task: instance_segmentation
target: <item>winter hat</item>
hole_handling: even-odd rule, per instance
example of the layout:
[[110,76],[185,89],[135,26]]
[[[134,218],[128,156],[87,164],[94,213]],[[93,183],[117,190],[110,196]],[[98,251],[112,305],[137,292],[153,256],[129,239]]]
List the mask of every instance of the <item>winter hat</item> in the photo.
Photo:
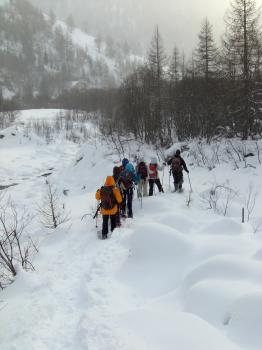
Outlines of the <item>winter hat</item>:
[[151,164],[157,164],[158,162],[156,157],[152,157],[151,160]]
[[181,153],[181,152],[178,148],[178,151],[177,149],[175,155],[179,156]]
[[125,169],[126,166],[129,162],[130,161],[126,158],[125,157],[122,161],[122,164]]
[[105,183],[106,188],[107,187],[114,186],[116,185],[115,182],[114,178],[111,176],[107,176]]
[[121,171],[120,167],[119,166],[115,166],[113,169],[113,176],[115,177],[119,177],[119,175]]
[[135,171],[134,166],[130,163],[128,163],[125,168],[125,170],[131,173],[134,173]]

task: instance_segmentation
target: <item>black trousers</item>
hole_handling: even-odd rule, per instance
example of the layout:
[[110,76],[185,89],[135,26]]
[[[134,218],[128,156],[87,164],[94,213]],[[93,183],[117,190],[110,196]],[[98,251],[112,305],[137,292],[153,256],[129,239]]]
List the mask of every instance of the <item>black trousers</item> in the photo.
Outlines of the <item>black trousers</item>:
[[159,178],[155,179],[149,179],[149,196],[153,196],[154,186],[154,184],[156,184],[158,188],[159,192],[164,192]]
[[173,173],[174,182],[175,190],[175,191],[180,190],[182,189],[182,185],[184,181],[183,178],[183,173],[181,172],[179,173]]
[[116,227],[116,214],[114,215],[103,215],[103,219],[102,234],[102,238],[107,237],[108,233],[109,218],[110,218],[111,226],[111,233]]
[[132,187],[128,189],[123,191],[123,200],[121,209],[123,214],[126,214],[126,210],[127,208],[127,213],[128,217],[132,218],[133,216],[132,204],[133,200],[133,189]]
[[117,210],[118,208],[116,215],[115,213],[116,219],[116,226],[119,227],[121,226],[120,213],[120,205],[118,203],[117,207],[118,206]]

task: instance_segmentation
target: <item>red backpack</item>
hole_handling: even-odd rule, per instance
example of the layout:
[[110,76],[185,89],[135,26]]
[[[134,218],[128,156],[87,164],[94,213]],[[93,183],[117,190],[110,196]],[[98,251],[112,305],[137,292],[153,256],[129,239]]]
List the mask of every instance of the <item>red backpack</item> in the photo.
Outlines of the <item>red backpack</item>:
[[143,180],[147,178],[148,174],[147,166],[146,166],[145,162],[141,162],[138,164],[137,171],[138,173]]
[[156,179],[157,177],[157,166],[158,168],[157,164],[150,164],[149,167],[150,170],[149,175],[150,179]]
[[121,175],[119,179],[119,184],[123,186],[121,187],[125,190],[127,190],[132,187],[133,183],[133,174],[129,172],[126,169],[125,171],[121,173]]
[[182,169],[181,159],[177,157],[174,157],[172,161],[172,172],[174,173],[178,173],[182,172],[183,168]]
[[116,200],[114,195],[113,188],[112,186],[102,186],[100,190],[101,206],[103,209],[108,210],[112,210],[115,206],[116,204]]

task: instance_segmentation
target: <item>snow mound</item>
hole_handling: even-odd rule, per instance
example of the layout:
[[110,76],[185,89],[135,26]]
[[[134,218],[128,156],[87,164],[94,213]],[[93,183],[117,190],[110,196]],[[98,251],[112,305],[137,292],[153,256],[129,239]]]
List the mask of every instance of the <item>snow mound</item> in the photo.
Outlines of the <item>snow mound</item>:
[[175,289],[181,280],[185,266],[187,265],[187,261],[192,251],[190,243],[180,234],[175,230],[165,225],[154,223],[144,223],[136,226],[132,235],[128,240],[124,240],[125,244],[129,247],[130,251],[129,258],[123,265],[119,271],[119,276],[120,280],[138,290],[144,295],[151,296],[159,296]]
[[189,288],[203,280],[225,280],[233,282],[234,281],[244,280],[249,281],[256,283],[261,283],[262,277],[262,264],[258,263],[255,261],[247,259],[241,257],[237,257],[228,255],[215,257],[211,258],[201,264],[197,267],[192,270],[188,275],[184,282],[184,288],[188,289]]
[[210,280],[206,280],[198,283],[188,290],[184,297],[184,310],[197,315],[208,322],[216,326],[220,327],[228,323],[229,317],[230,309],[235,300],[246,293],[257,291],[258,288],[256,284],[244,281],[240,281]]
[[240,344],[245,348],[257,350],[261,350],[262,338],[261,326],[262,324],[262,291],[255,293],[250,293],[241,297],[236,301],[232,307],[230,320],[228,328],[228,336],[235,342]]
[[223,218],[205,226],[205,227],[199,232],[203,234],[224,235],[239,235],[245,232],[242,225],[229,218]]
[[258,260],[262,261],[262,248],[260,248],[256,253],[254,256],[255,259]]
[[183,350],[241,350],[238,346],[234,344],[218,331],[207,323],[196,316],[180,312],[175,313],[171,312],[155,311],[152,307],[152,310],[141,310],[131,313],[123,315],[119,320],[119,325],[126,327],[126,332],[125,336],[130,346],[130,349],[153,350],[157,349],[170,350],[176,349]]
[[189,233],[196,229],[198,225],[186,216],[185,215],[181,215],[171,212],[169,213],[160,215],[156,218],[155,218],[157,222],[164,224],[177,230],[182,233]]

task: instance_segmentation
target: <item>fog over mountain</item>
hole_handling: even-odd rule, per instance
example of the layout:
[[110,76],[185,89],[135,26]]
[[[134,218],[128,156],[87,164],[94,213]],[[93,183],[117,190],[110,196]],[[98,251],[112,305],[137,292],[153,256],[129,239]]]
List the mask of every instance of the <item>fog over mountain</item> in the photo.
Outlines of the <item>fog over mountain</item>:
[[129,42],[132,47],[139,49],[144,53],[149,44],[152,34],[154,26],[158,24],[166,47],[170,52],[175,44],[182,50],[189,54],[196,43],[201,24],[204,18],[208,17],[213,26],[215,35],[218,41],[224,29],[224,22],[223,18],[226,11],[230,4],[230,0],[133,0],[31,0],[31,2],[47,11],[51,9],[60,17],[66,18],[71,12],[76,22],[76,23],[84,27],[91,34],[97,35],[101,34],[104,38],[109,35],[115,39]]

